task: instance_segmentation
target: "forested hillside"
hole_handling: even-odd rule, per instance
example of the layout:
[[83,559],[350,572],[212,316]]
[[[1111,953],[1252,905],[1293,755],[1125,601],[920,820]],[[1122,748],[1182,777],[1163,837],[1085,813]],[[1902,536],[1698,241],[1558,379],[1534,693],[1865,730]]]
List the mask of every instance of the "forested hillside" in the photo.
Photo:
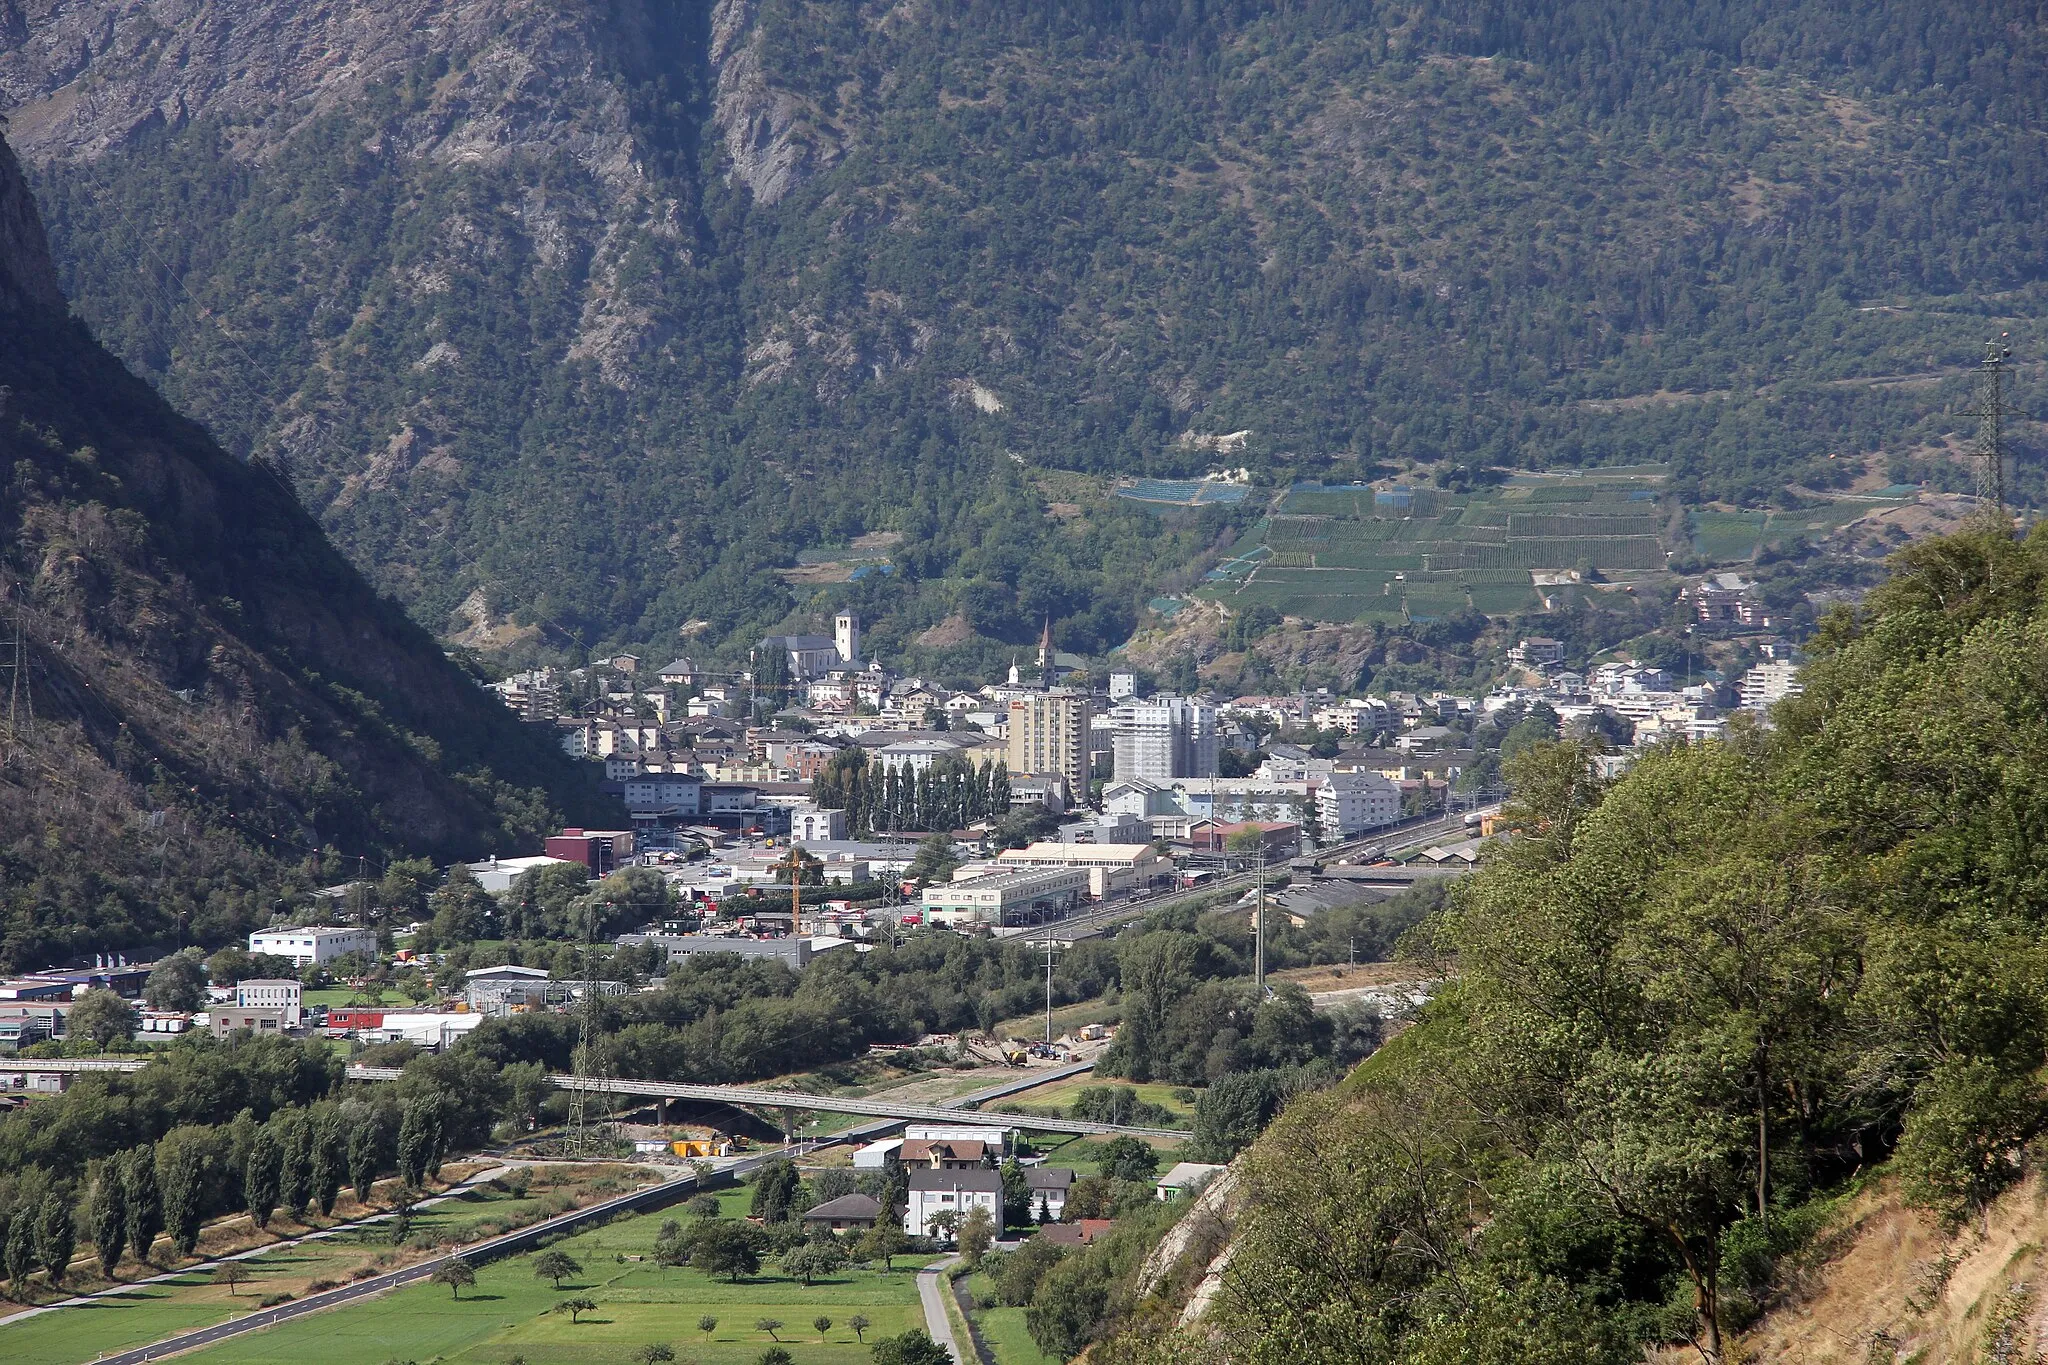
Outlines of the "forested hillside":
[[[1984,1210],[2025,1176],[2048,1115],[2039,1075],[2048,1041],[2040,887],[2048,796],[2048,536],[2020,544],[1985,529],[1906,550],[1859,620],[1841,613],[1825,624],[1804,695],[1779,706],[1776,729],[1648,755],[1614,786],[1599,785],[1577,746],[1544,746],[1516,760],[1513,820],[1523,833],[1459,887],[1433,933],[1445,984],[1419,1022],[1333,1091],[1298,1098],[1246,1157],[1239,1224],[1208,1314],[1179,1333],[1163,1332],[1179,1305],[1129,1295],[1093,1359],[1436,1363],[1641,1361],[1646,1344],[1691,1347],[1707,1362],[1736,1358],[1734,1335],[1816,1283],[1815,1265],[1843,1247],[1831,1229],[1871,1211],[1859,1192],[1894,1188],[1960,1239],[1915,1271],[1923,1283],[1886,1304],[1861,1301],[1863,1339],[1826,1343],[1837,1360],[2034,1359],[2033,1291],[1993,1294],[1978,1271],[1957,1293],[2018,1304],[1970,1325],[1943,1303],[1947,1274],[1970,1255]],[[2033,1282],[2023,1254],[1996,1273]]]
[[[1264,473],[1349,477],[1384,459],[1535,465],[1672,460],[1681,492],[1763,503],[1790,478],[1825,485],[1848,455],[1882,454],[1907,471],[1958,432],[1962,374],[1991,332],[2014,332],[2025,403],[2037,395],[2048,67],[2035,3],[1648,0],[1109,0],[1020,6],[989,0],[380,0],[339,15],[273,0],[177,17],[114,0],[20,0],[0,30],[0,88],[49,208],[65,281],[105,341],[240,452],[277,458],[348,554],[429,628],[478,640],[667,646],[690,621],[713,642],[835,605],[862,608],[885,656],[993,658],[1051,613],[1062,646],[1094,651],[1124,638],[1153,580],[1244,516],[1219,509],[1165,537],[1151,514],[1105,501],[1103,475],[1200,471],[1218,458],[1204,438],[1249,431],[1241,461]],[[897,530],[893,573],[846,584],[783,581],[798,551]],[[969,628],[914,638],[958,610]],[[2028,488],[2037,434],[2019,432]]]
[[549,738],[519,724],[392,602],[380,598],[330,545],[271,464],[238,462],[126,371],[68,315],[18,165],[0,142],[0,587],[0,969],[21,969],[86,955],[227,942],[267,922],[292,896],[404,855],[477,856],[488,850],[524,851],[558,813],[603,810]]

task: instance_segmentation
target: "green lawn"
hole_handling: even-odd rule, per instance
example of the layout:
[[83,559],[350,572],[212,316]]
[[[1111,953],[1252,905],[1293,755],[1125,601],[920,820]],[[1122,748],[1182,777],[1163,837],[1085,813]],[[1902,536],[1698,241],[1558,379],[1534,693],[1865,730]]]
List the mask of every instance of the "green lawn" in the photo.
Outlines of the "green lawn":
[[[1045,1354],[1031,1337],[1025,1325],[1025,1308],[975,1308],[973,1315],[978,1333],[995,1357],[998,1365],[1060,1365],[1058,1359]],[[975,1273],[966,1284],[971,1301],[978,1303],[994,1294],[994,1284],[985,1273]]]
[[1194,1104],[1177,1099],[1174,1092],[1182,1088],[1163,1083],[1135,1083],[1115,1078],[1096,1078],[1091,1074],[1060,1081],[1008,1096],[1002,1103],[1018,1103],[1036,1107],[1056,1107],[1067,1111],[1084,1089],[1107,1087],[1136,1089],[1140,1101],[1164,1107],[1184,1117],[1193,1115]]
[[[668,1270],[618,1257],[649,1254],[661,1220],[676,1214],[658,1213],[624,1219],[556,1244],[585,1265],[587,1273],[558,1293],[532,1275],[530,1255],[479,1267],[476,1285],[455,1302],[444,1287],[425,1285],[404,1289],[365,1304],[320,1314],[186,1357],[206,1365],[272,1365],[277,1361],[317,1360],[323,1365],[380,1365],[390,1359],[504,1364],[517,1355],[531,1364],[622,1361],[638,1345],[664,1340],[701,1365],[750,1365],[772,1341],[755,1323],[764,1316],[787,1323],[777,1333],[804,1365],[866,1365],[871,1357],[844,1321],[857,1313],[869,1319],[868,1340],[922,1325],[911,1261],[903,1259],[894,1273],[850,1269],[808,1288],[771,1272],[735,1285],[689,1270]],[[578,1323],[549,1311],[558,1300],[579,1295],[595,1298],[601,1306]],[[835,1323],[822,1337],[811,1321],[822,1313]],[[696,1324],[706,1314],[720,1320],[708,1337]],[[71,1361],[90,1360],[90,1349],[69,1355]]]

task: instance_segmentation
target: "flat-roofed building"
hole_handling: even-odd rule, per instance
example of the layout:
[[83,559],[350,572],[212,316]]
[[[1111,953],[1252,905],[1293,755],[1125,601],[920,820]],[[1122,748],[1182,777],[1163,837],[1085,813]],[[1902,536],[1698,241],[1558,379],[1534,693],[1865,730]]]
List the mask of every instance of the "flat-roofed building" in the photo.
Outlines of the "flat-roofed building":
[[1058,843],[1041,841],[1022,849],[1008,849],[998,855],[998,863],[1006,867],[1035,867],[1077,869],[1087,874],[1089,894],[1099,899],[1116,891],[1146,886],[1170,876],[1171,868],[1150,843]]
[[302,1020],[302,984],[296,980],[251,978],[237,983],[235,1005],[241,1009],[279,1009],[284,1013],[286,1028],[296,1028]]
[[1077,908],[1090,883],[1087,871],[1080,868],[1048,867],[1026,867],[972,877],[941,886],[928,887],[921,896],[927,923],[982,923],[999,926],[1020,923],[1039,923],[1066,917]]
[[1087,792],[1090,780],[1090,732],[1091,698],[1078,692],[1058,690],[1025,694],[1010,700],[1008,727],[1008,769],[1014,774],[1056,774],[1064,777],[1071,791]]
[[280,928],[255,932],[249,936],[248,949],[252,954],[262,953],[288,958],[300,967],[321,965],[354,952],[373,957],[376,951],[376,936],[371,930],[330,926],[305,926]]

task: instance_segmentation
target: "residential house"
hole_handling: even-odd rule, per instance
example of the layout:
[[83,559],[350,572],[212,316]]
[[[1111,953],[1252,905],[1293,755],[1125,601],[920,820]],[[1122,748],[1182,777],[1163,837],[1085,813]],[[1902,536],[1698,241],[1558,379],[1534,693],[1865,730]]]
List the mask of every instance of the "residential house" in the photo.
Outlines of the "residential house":
[[824,1228],[836,1233],[847,1231],[865,1231],[873,1226],[881,1211],[880,1202],[869,1195],[854,1193],[835,1198],[814,1206],[800,1216],[807,1229]]
[[1058,1221],[1062,1218],[1068,1195],[1075,1177],[1074,1171],[1067,1167],[1034,1166],[1025,1169],[1024,1173],[1030,1192],[1030,1218],[1041,1224]]
[[944,1213],[952,1212],[963,1221],[974,1208],[985,1209],[997,1228],[1003,1224],[1003,1184],[1000,1172],[990,1169],[938,1169],[918,1167],[909,1171],[909,1188],[903,1226],[906,1233],[916,1236],[933,1236],[937,1225],[934,1220]]

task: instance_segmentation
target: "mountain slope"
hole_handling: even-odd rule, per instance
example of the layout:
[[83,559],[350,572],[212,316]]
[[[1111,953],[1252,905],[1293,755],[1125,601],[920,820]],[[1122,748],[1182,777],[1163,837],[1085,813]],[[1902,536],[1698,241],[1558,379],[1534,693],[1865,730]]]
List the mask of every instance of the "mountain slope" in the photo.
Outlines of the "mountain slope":
[[[1100,475],[1201,471],[1219,434],[1251,432],[1242,461],[1277,474],[1349,475],[1385,458],[1540,464],[1671,458],[1696,492],[1760,502],[1791,478],[1826,484],[1832,454],[1886,454],[1905,476],[1957,434],[1961,378],[1991,331],[2026,333],[2042,312],[2045,71],[2032,5],[1731,0],[1444,3],[1440,0],[1103,0],[1046,6],[866,0],[383,0],[344,11],[259,0],[227,10],[114,0],[13,0],[0,27],[0,89],[48,196],[65,280],[107,343],[240,450],[277,455],[347,553],[434,631],[510,617],[566,641],[667,644],[693,619],[730,641],[787,616],[858,605],[892,657],[958,608],[986,640],[1025,639],[1049,611],[1073,648],[1117,643],[1157,574],[1181,557],[1140,514],[1102,512]],[[776,576],[801,549],[900,531],[894,575],[823,587]],[[1048,523],[1046,470],[1091,476],[1079,523]]]
[[238,462],[126,371],[67,314],[30,196],[11,151],[0,153],[0,486],[0,722],[0,965],[17,968],[72,954],[220,941],[267,921],[282,895],[413,852],[447,857],[515,846],[549,821],[548,787],[578,803],[576,771],[472,682],[394,604],[380,599],[333,548],[270,466]]

